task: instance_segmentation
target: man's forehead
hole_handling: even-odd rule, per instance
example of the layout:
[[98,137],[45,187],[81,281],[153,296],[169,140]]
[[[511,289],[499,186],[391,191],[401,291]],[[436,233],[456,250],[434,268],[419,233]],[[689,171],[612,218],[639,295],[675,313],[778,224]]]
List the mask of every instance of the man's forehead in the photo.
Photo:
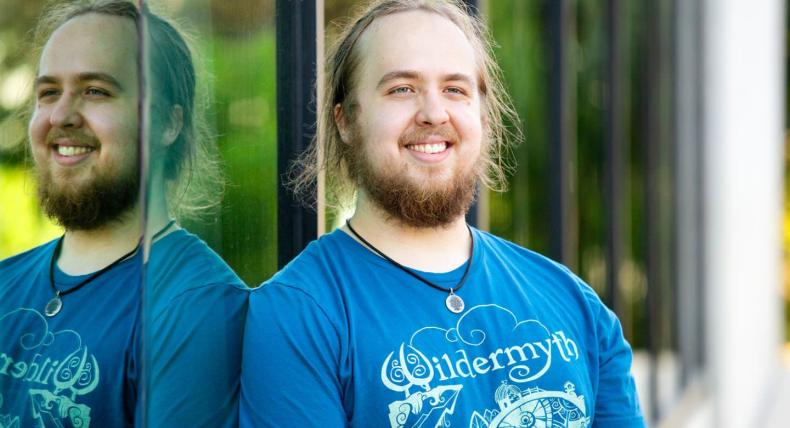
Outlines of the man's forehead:
[[72,78],[89,73],[101,73],[115,77],[119,81],[136,79],[137,68],[136,64],[138,39],[135,24],[131,19],[94,13],[74,17],[55,30],[43,49],[39,65],[39,76],[49,76],[61,79]]
[[[459,27],[447,18],[429,11],[415,10],[380,17],[374,20],[359,40],[361,61],[367,72],[384,75],[394,70],[412,70],[434,72],[445,75],[464,74],[475,76],[477,67],[474,48]],[[382,76],[375,76],[376,81]]]

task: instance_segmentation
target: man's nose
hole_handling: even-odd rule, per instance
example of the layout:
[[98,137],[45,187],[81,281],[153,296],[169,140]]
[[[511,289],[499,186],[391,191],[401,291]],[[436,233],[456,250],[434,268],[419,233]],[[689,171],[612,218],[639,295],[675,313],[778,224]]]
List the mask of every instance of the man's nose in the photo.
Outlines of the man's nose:
[[429,91],[422,94],[420,102],[420,108],[416,118],[419,125],[433,126],[443,124],[450,119],[443,101],[441,95],[432,91]]
[[66,128],[80,128],[83,124],[83,118],[80,109],[80,103],[79,98],[64,94],[64,95],[60,97],[54,106],[50,116],[50,124],[55,127]]

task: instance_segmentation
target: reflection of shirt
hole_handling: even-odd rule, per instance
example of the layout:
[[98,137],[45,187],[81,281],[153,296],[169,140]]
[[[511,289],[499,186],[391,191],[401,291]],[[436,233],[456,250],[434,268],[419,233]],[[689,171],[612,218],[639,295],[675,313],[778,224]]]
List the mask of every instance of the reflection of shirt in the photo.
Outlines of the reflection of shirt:
[[145,307],[147,324],[145,337],[148,373],[146,388],[146,427],[235,427],[238,423],[238,405],[241,350],[249,290],[230,268],[202,241],[181,229],[164,237],[152,247],[146,273]]
[[[241,427],[309,426],[314,427],[400,427],[431,426],[471,427],[542,426],[571,427],[595,426],[644,427],[630,370],[631,350],[623,338],[619,322],[589,287],[561,266],[527,250],[483,232],[474,229],[475,248],[468,280],[457,294],[464,299],[467,308],[458,316],[446,310],[444,302],[447,294],[427,286],[364,248],[340,230],[316,240],[280,273],[252,293],[245,336],[240,417]],[[444,287],[456,285],[463,273],[466,265],[444,274],[419,273]]]
[[[144,348],[150,397],[163,401],[148,405],[150,427],[165,421],[193,422],[187,426],[226,426],[235,423],[233,396],[238,387],[239,350],[246,295],[242,283],[219,258],[198,238],[184,231],[176,231],[164,237],[153,246],[146,274],[146,322],[142,323],[141,303],[142,257],[140,253],[124,261],[78,290],[63,297],[63,309],[52,318],[43,315],[43,308],[53,296],[49,283],[49,265],[55,245],[53,241],[0,262],[0,426],[41,426],[124,427],[143,422],[134,415],[139,412]],[[68,290],[89,276],[71,277],[56,268],[55,279],[57,289]],[[148,327],[146,347],[141,346],[142,324]],[[208,347],[213,351],[212,360],[197,354]],[[181,381],[177,389],[159,385]],[[192,399],[185,402],[184,394]],[[208,420],[216,423],[203,425]]]

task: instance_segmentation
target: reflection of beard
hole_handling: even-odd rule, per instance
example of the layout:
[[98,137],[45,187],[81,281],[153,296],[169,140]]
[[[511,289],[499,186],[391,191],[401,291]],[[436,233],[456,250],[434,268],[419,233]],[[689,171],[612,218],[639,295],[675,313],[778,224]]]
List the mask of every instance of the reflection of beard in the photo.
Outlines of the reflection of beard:
[[[39,202],[45,214],[68,230],[92,230],[122,218],[136,203],[139,193],[140,180],[136,160],[133,165],[119,165],[116,172],[109,168],[102,170],[94,166],[91,167],[92,177],[84,183],[77,185],[69,182],[69,174],[54,178],[52,172],[47,166],[38,165],[37,169]],[[78,141],[87,137],[69,136]],[[98,143],[94,141],[92,147],[99,147]]]
[[[409,177],[405,169],[383,165],[377,169],[363,147],[366,143],[360,137],[359,129],[354,129],[353,149],[347,151],[347,159],[351,177],[356,178],[361,186],[374,203],[395,219],[409,226],[423,228],[445,226],[467,212],[475,198],[478,178],[481,172],[483,163],[482,155],[468,169],[458,165],[449,180],[442,180],[441,184],[437,185],[431,181],[430,167],[426,167],[426,179],[423,183]],[[459,139],[456,132],[450,127],[438,127],[430,129],[421,129],[404,134],[399,141],[399,146],[403,147],[412,142],[423,141],[434,134],[440,136],[445,140],[457,143]]]

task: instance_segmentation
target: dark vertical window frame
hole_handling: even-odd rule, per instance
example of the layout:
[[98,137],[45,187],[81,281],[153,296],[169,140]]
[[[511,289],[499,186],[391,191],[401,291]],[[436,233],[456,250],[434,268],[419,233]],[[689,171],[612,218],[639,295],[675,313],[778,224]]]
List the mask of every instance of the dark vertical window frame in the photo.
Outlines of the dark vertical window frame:
[[607,261],[606,304],[621,317],[625,311],[619,275],[625,255],[626,217],[625,205],[627,193],[625,188],[627,184],[628,152],[625,137],[628,133],[628,120],[626,116],[625,101],[627,96],[626,69],[628,62],[628,50],[625,45],[626,30],[625,32],[627,2],[620,0],[606,0],[605,8],[606,26],[607,81],[605,131],[606,235],[606,257]]
[[[481,209],[486,209],[486,204],[480,199],[485,191],[478,184],[477,198],[466,214],[466,220],[469,225],[476,227],[482,226],[487,229],[487,222],[480,222],[481,218],[487,217],[481,213]],[[479,9],[480,5],[478,0],[463,0],[464,5],[466,5],[469,11],[476,16],[480,16]]]
[[682,388],[699,375],[703,365],[704,313],[703,286],[704,282],[703,191],[704,164],[702,155],[703,145],[703,99],[702,70],[703,62],[701,52],[703,28],[702,21],[702,4],[700,0],[676,1],[675,18],[677,24],[675,46],[675,73],[677,77],[675,90],[676,180],[675,184],[677,221],[675,230],[677,302],[678,348],[681,366],[680,380]]
[[576,128],[575,124],[576,104],[576,88],[573,45],[575,34],[575,2],[571,0],[550,0],[547,5],[550,53],[549,64],[549,146],[550,183],[549,218],[549,256],[565,264],[575,271],[578,266],[578,212],[576,170]]
[[[707,343],[707,326],[705,310],[699,308],[705,308],[708,280],[705,274],[708,270],[705,243],[707,239],[705,231],[705,220],[707,216],[706,199],[706,169],[705,162],[706,154],[704,141],[706,141],[705,127],[705,104],[706,94],[704,80],[706,73],[706,65],[702,54],[695,57],[694,77],[696,84],[694,90],[694,108],[697,118],[695,132],[696,164],[696,178],[695,182],[698,190],[698,198],[694,201],[696,205],[695,219],[696,235],[695,250],[699,260],[695,284],[696,296],[698,300],[695,324],[698,334],[696,338],[697,342],[692,351],[693,367],[698,371],[702,371],[707,364],[707,357],[704,344]],[[695,52],[704,52],[704,36],[706,31],[703,18],[706,14],[705,0],[695,0],[695,33],[694,40]]]
[[[681,291],[677,279],[677,269],[679,261],[678,250],[678,243],[680,238],[677,233],[678,223],[678,210],[680,206],[677,182],[679,147],[678,142],[678,126],[677,117],[674,113],[677,109],[677,93],[674,89],[677,85],[678,75],[677,71],[678,23],[675,18],[679,0],[666,0],[666,13],[662,14],[666,23],[666,56],[668,65],[665,69],[668,77],[667,98],[665,117],[667,121],[666,187],[669,197],[667,215],[665,226],[666,243],[665,247],[666,261],[664,282],[667,292],[666,303],[665,307],[669,316],[670,323],[667,327],[669,338],[667,345],[674,358],[679,356],[680,342],[680,328],[678,303]],[[676,367],[671,374],[678,386],[683,381],[680,377],[681,369]],[[664,391],[665,396],[670,400],[676,400],[679,390]],[[671,402],[664,402],[664,408],[669,410]]]
[[303,206],[285,185],[286,175],[293,161],[310,145],[315,131],[316,115],[316,89],[317,73],[318,7],[323,7],[323,2],[314,0],[276,0],[277,71],[277,87],[278,209],[277,214],[278,234],[278,268],[282,268],[305,248],[308,243],[316,238],[318,233],[318,224],[316,212]]
[[[662,205],[667,206],[663,211],[664,218],[662,224],[664,264],[662,279],[662,286],[664,290],[664,305],[661,309],[664,318],[668,320],[668,324],[664,326],[666,339],[664,346],[675,361],[679,361],[679,312],[680,290],[677,279],[678,259],[678,243],[679,237],[677,233],[679,204],[677,180],[678,162],[680,155],[677,134],[678,123],[675,114],[678,94],[674,89],[677,84],[677,53],[678,23],[675,18],[678,0],[664,0],[664,10],[661,15],[664,23],[663,30],[665,67],[662,71],[666,76],[666,102],[662,104],[664,109],[662,115],[666,124],[664,145],[666,149],[663,179],[663,187],[668,195]],[[660,391],[661,413],[665,414],[670,410],[681,388],[680,367],[665,364],[659,369],[668,372],[666,375],[669,380]]]
[[649,356],[648,379],[648,416],[653,423],[660,419],[658,358],[664,333],[661,319],[664,308],[662,282],[661,223],[662,219],[660,193],[661,182],[660,177],[663,137],[661,118],[661,72],[663,68],[662,41],[661,0],[645,0],[642,4],[645,22],[642,55],[642,95],[640,102],[640,111],[642,115],[642,126],[641,143],[644,147],[642,154],[642,160],[644,167],[643,191],[644,195],[644,243],[645,271],[647,279],[647,292],[646,296],[647,312],[647,348]]

